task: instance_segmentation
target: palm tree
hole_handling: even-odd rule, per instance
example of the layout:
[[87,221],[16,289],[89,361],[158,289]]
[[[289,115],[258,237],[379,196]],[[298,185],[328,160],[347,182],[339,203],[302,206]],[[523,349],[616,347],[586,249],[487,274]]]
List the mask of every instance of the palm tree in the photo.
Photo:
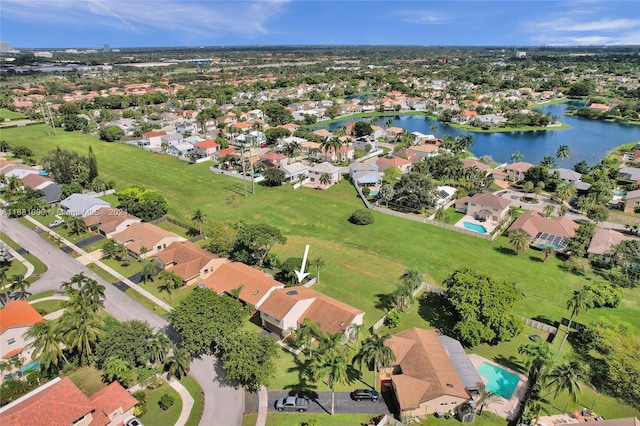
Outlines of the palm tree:
[[557,398],[558,394],[563,390],[567,390],[572,397],[574,402],[577,402],[577,398],[581,391],[580,381],[582,380],[584,374],[582,366],[578,361],[571,361],[560,364],[551,369],[551,370],[546,377],[548,381],[548,386],[554,388],[554,398]]
[[108,187],[107,183],[100,177],[96,177],[92,180],[91,184],[91,188],[94,192],[98,193],[102,193],[106,191]]
[[312,355],[312,348],[313,342],[316,337],[321,337],[322,333],[320,329],[318,324],[314,324],[306,317],[302,324],[299,328],[296,334],[296,339],[298,343],[304,345],[309,351],[309,357],[313,356]]
[[554,157],[550,156],[551,155],[546,155],[540,162],[539,164],[544,167],[547,168],[555,168],[556,166]]
[[345,354],[340,351],[332,351],[330,352],[316,357],[312,363],[311,370],[313,377],[317,379],[326,378],[326,383],[331,390],[332,395],[331,410],[331,415],[334,416],[335,398],[335,385],[340,384],[344,385],[349,381],[347,362]]
[[523,154],[518,151],[517,151],[513,153],[510,158],[513,163],[521,161],[524,158],[524,154]]
[[199,232],[201,236],[202,234],[202,226],[206,220],[206,215],[199,209],[197,209],[193,214],[191,218],[191,221],[199,227]]
[[287,143],[283,148],[283,153],[288,156],[287,157],[291,158],[295,157],[300,154],[302,148],[299,142],[293,142]]
[[360,346],[360,340],[362,336],[362,335],[366,328],[364,324],[360,324],[352,323],[349,327],[348,331],[350,340],[355,340],[356,344],[356,350],[355,348],[356,353],[359,352]]
[[533,189],[534,194],[535,192],[535,197],[537,201],[539,195],[541,194],[545,187],[545,183],[541,181],[539,183],[538,181]]
[[510,237],[510,243],[515,252],[518,257],[520,253],[528,248],[530,243],[530,235],[523,230],[519,230],[512,233]]
[[560,159],[564,159],[568,158],[570,154],[570,150],[568,146],[569,145],[560,145],[556,151],[555,156],[556,154],[556,158]]
[[125,386],[128,386],[133,378],[133,372],[131,367],[128,362],[114,356],[107,357],[103,363],[102,369],[104,376],[109,382],[118,381]]
[[10,289],[13,293],[13,291],[20,291],[20,299],[25,299],[27,292],[26,290],[30,287],[31,283],[26,280],[25,279],[24,275],[20,274],[14,274],[10,279]]
[[384,121],[384,126],[387,128],[389,128],[393,126],[393,119],[390,117]]
[[141,273],[141,278],[145,283],[150,280],[153,280],[160,270],[160,265],[154,259],[149,259],[144,262],[143,267]]
[[481,415],[483,410],[484,406],[496,402],[500,399],[499,395],[495,394],[491,391],[487,390],[485,385],[483,382],[479,382],[475,385],[478,392],[478,398],[474,401],[474,405],[480,408],[476,410],[478,415]]
[[528,344],[519,346],[518,349],[518,353],[524,356],[524,367],[527,368],[527,372],[532,389],[533,388],[542,374],[544,369],[553,361],[553,355],[551,345],[547,342],[539,338],[538,340]]
[[325,264],[324,260],[319,257],[317,257],[310,262],[310,265],[315,267],[317,272],[317,282],[319,285],[320,281],[320,269],[325,266]]
[[551,204],[547,204],[544,209],[544,211],[545,217],[549,217],[553,214],[555,210],[555,206]]
[[377,372],[379,366],[387,366],[395,360],[395,355],[391,349],[384,344],[391,336],[387,334],[380,336],[373,332],[371,334],[368,338],[364,340],[361,349],[354,358],[354,361],[364,362],[368,365],[373,367],[374,373],[374,389],[377,390]]
[[401,282],[406,285],[414,291],[418,289],[422,285],[424,273],[418,269],[414,267],[404,271],[400,278]]
[[150,362],[158,362],[162,363],[165,359],[171,348],[172,343],[163,331],[159,331],[154,334],[152,340],[151,338],[150,353],[151,357]]
[[73,216],[68,218],[65,222],[65,228],[69,229],[70,233],[78,236],[87,231],[87,227],[81,216]]
[[83,284],[80,291],[88,300],[92,304],[97,307],[100,303],[100,300],[105,297],[105,286],[100,284],[96,280],[86,277],[84,278]]
[[54,322],[46,321],[42,321],[33,325],[24,333],[23,337],[30,342],[25,346],[32,351],[32,358],[38,358],[39,363],[45,370],[49,370],[51,366],[58,366],[62,358],[66,363],[68,362],[62,350],[60,342],[60,337],[58,331]]
[[343,347],[341,345],[344,338],[344,333],[329,333],[325,334],[320,332],[318,337],[319,341],[318,349],[316,354],[320,354],[321,355],[336,351]]
[[544,262],[545,264],[549,257],[555,253],[555,248],[551,245],[545,245],[545,246],[542,251],[543,251],[544,257],[543,264]]
[[105,334],[102,328],[103,320],[96,314],[87,316],[87,312],[66,312],[61,319],[62,339],[70,350],[76,351],[79,355],[80,361],[80,365],[88,365],[92,363],[94,359],[94,349],[97,343]]
[[562,349],[570,331],[572,322],[574,318],[578,316],[580,312],[585,311],[593,307],[593,303],[592,298],[590,293],[583,288],[582,290],[575,290],[571,298],[567,302],[567,309],[571,310],[571,315],[567,326],[567,330],[559,348],[558,354],[562,353]]
[[169,297],[169,303],[172,304],[171,293],[172,295],[173,291],[179,288],[184,284],[182,278],[173,271],[169,270],[165,270],[160,273],[157,277],[160,283],[157,289],[161,292],[166,292]]
[[395,300],[396,304],[395,308],[399,311],[404,312],[407,307],[413,302],[413,292],[412,288],[408,285],[403,283],[400,283],[392,294]]
[[174,346],[172,349],[172,353],[170,357],[165,361],[165,367],[167,371],[168,379],[169,379],[173,376],[179,379],[186,377],[190,369],[191,356],[189,352],[185,349]]
[[568,202],[575,194],[577,190],[573,182],[562,181],[564,182],[559,183],[554,194],[562,203]]
[[319,179],[320,184],[324,186],[325,188],[329,185],[331,184],[331,176],[327,173],[322,173]]

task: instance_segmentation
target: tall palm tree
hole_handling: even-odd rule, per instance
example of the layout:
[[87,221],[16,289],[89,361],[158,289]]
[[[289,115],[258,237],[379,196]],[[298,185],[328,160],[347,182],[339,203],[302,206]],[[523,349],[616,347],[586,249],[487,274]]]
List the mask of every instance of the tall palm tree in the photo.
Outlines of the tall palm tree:
[[554,247],[550,245],[546,245],[543,249],[544,258],[543,263],[546,263],[549,257],[555,253],[555,249]]
[[96,280],[86,277],[81,288],[80,292],[87,298],[89,302],[97,307],[100,303],[100,300],[105,297],[105,286],[98,283]]
[[570,154],[570,150],[568,146],[569,145],[560,145],[556,151],[555,154],[557,159],[564,159],[568,158]]
[[83,317],[80,312],[70,313],[65,312],[61,319],[62,339],[70,350],[76,351],[79,355],[80,359],[80,365],[88,365],[92,363],[94,359],[94,353],[95,347],[100,339],[104,337],[104,331],[102,330],[103,320],[97,315],[92,315]]
[[320,281],[320,269],[325,266],[325,264],[324,260],[319,257],[315,258],[316,259],[311,260],[310,265],[316,268],[317,274],[317,282],[319,285]]
[[413,267],[404,271],[400,278],[401,282],[410,287],[414,291],[422,285],[424,273],[417,268]]
[[522,251],[526,250],[529,246],[531,237],[523,230],[519,230],[511,234],[510,239],[510,243],[512,247],[518,256]]
[[300,154],[302,148],[299,142],[294,141],[294,142],[287,143],[283,148],[283,153],[288,156],[287,157],[291,158],[295,157]]
[[592,298],[590,293],[583,288],[582,290],[575,290],[571,298],[567,302],[566,307],[571,311],[571,315],[568,323],[566,331],[558,351],[558,355],[562,352],[563,346],[567,338],[570,331],[572,322],[574,318],[578,316],[580,312],[585,311],[593,307],[593,303]]
[[78,236],[87,231],[87,227],[85,223],[82,218],[83,217],[77,216],[71,216],[65,220],[65,229],[69,229],[70,233]]
[[29,342],[26,346],[32,353],[32,358],[38,358],[40,364],[45,370],[49,370],[53,366],[58,366],[61,360],[68,362],[62,350],[59,333],[54,322],[46,321],[42,321],[33,325],[24,333],[23,337]]
[[563,203],[568,202],[575,194],[577,190],[573,182],[569,182],[563,181],[557,185],[556,190],[553,194]]
[[173,376],[179,379],[186,377],[190,369],[191,356],[189,352],[185,349],[174,346],[172,349],[170,358],[169,356],[165,363],[165,367],[167,370],[168,378]]
[[541,339],[525,345],[518,346],[518,353],[524,357],[523,365],[527,370],[532,389],[534,387],[539,379],[543,375],[543,371],[553,360],[553,355],[551,345],[547,342]]
[[358,351],[359,353],[360,347],[360,341],[363,334],[366,329],[365,325],[363,324],[359,324],[353,323],[349,326],[348,333],[349,333],[349,337],[351,340],[355,340],[356,346],[355,350],[357,354]]
[[325,334],[320,332],[318,349],[317,354],[326,354],[330,352],[333,352],[342,348],[341,344],[344,339],[344,333],[329,333]]
[[320,184],[324,186],[325,188],[329,185],[331,184],[331,176],[327,173],[322,173],[319,179]]
[[309,356],[312,357],[312,347],[314,339],[322,337],[322,333],[320,329],[318,324],[314,324],[306,317],[302,324],[298,329],[296,333],[296,337],[298,344],[304,345],[309,351]]
[[163,363],[165,359],[171,348],[172,344],[170,340],[163,331],[159,331],[154,334],[151,340],[150,349],[151,362],[158,362]]
[[373,367],[374,373],[374,389],[377,390],[377,372],[379,366],[389,366],[395,359],[395,355],[391,349],[384,344],[391,336],[387,334],[379,336],[375,332],[371,332],[371,334],[368,338],[364,340],[361,349],[354,358],[354,361],[364,362],[368,365]]
[[24,275],[20,274],[13,274],[10,279],[10,289],[13,293],[13,291],[20,291],[20,299],[26,299],[27,289],[30,287],[31,283],[25,279]]
[[487,390],[484,382],[479,382],[475,385],[478,392],[478,398],[474,401],[474,405],[477,407],[479,406],[479,409],[477,408],[476,411],[478,415],[482,414],[484,406],[496,402],[501,398],[496,394],[491,391]]
[[551,369],[546,378],[548,381],[548,386],[554,389],[554,398],[557,398],[558,394],[563,390],[567,390],[572,397],[573,401],[577,403],[577,398],[581,391],[580,381],[582,380],[584,374],[582,366],[578,361],[571,361],[560,364]]
[[160,284],[157,289],[161,292],[166,292],[169,297],[169,303],[172,304],[171,293],[172,295],[173,291],[179,288],[184,284],[182,278],[173,271],[169,270],[165,270],[160,273],[157,277]]
[[547,168],[555,168],[556,166],[554,157],[550,156],[551,155],[546,155],[540,162],[539,164],[544,167]]
[[326,378],[326,382],[332,393],[331,411],[331,415],[334,416],[335,400],[335,385],[340,384],[344,385],[349,381],[347,361],[345,354],[341,351],[331,351],[315,358],[312,364],[311,369],[313,377],[317,379]]
[[513,153],[510,158],[513,163],[521,161],[524,157],[524,154],[523,154],[518,151],[517,151]]
[[199,232],[201,236],[202,234],[202,227],[206,220],[206,215],[199,209],[197,209],[193,214],[191,218],[191,221],[198,226]]
[[145,283],[150,280],[153,280],[160,270],[160,266],[157,261],[152,259],[148,259],[143,263],[143,267],[141,273],[141,278]]
[[552,204],[548,204],[544,207],[544,211],[545,217],[550,217],[555,211],[555,206]]

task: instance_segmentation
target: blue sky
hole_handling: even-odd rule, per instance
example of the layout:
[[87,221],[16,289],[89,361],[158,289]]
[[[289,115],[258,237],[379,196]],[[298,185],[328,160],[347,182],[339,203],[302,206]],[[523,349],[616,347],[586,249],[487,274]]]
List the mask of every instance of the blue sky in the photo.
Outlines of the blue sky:
[[433,1],[286,0],[228,1],[200,0],[0,0],[0,39],[9,41],[12,47],[54,48],[71,47],[101,47],[105,42],[114,47],[271,45],[295,45],[342,44],[518,46],[617,45],[640,44],[640,2],[597,0],[563,1],[544,0],[526,1],[465,1],[461,0]]

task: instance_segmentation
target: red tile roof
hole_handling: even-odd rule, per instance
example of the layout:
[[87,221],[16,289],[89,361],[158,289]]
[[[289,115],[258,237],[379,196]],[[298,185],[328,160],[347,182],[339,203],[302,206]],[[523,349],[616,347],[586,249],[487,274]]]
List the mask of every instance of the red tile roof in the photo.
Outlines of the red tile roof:
[[240,122],[233,124],[232,127],[242,129],[252,128],[254,125],[253,123],[247,122]]
[[198,142],[193,146],[206,149],[210,148],[214,148],[221,145],[216,142],[216,141],[212,139],[208,139],[200,142]]
[[173,242],[167,246],[167,248],[159,252],[156,256],[165,266],[173,265],[170,269],[178,275],[185,281],[189,280],[200,274],[200,270],[210,262],[215,259],[220,259],[220,257],[202,248],[193,242],[187,241],[181,242]]
[[54,383],[50,382],[30,393],[27,398],[4,412],[0,417],[0,424],[16,426],[47,426],[70,425],[75,421],[95,410],[95,406],[67,376]]
[[29,188],[34,189],[42,184],[46,182],[52,182],[54,181],[50,178],[43,176],[40,175],[36,173],[32,173],[22,178],[22,183],[26,186],[31,187]]
[[244,302],[255,306],[269,291],[275,288],[283,288],[283,284],[271,278],[266,274],[240,262],[224,263],[209,277],[204,279],[201,283],[217,293],[225,292],[230,294],[233,289],[241,288],[238,298]]
[[8,352],[3,355],[2,356],[3,359],[9,359],[21,353],[24,349],[24,347],[19,347]]
[[130,393],[117,382],[114,382],[90,396],[89,400],[96,405],[96,411],[94,414],[94,422],[91,423],[97,425],[96,414],[102,413],[108,419],[109,416],[117,410],[121,408],[122,412],[126,412],[135,406],[138,402]]
[[21,301],[11,301],[2,309],[0,309],[0,333],[4,333],[8,329],[20,327],[28,327],[39,322],[44,321],[44,319],[28,302],[20,300]]
[[508,229],[509,233],[514,232],[519,230],[523,230],[533,238],[540,232],[547,233],[551,235],[567,238],[573,238],[579,226],[577,223],[566,217],[550,218],[545,217],[536,211],[527,211],[518,217]]

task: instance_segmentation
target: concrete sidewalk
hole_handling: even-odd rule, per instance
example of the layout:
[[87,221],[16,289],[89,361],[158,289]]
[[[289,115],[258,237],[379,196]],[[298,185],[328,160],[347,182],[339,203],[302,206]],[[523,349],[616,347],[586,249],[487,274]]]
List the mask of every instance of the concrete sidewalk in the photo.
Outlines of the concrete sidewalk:
[[194,400],[186,388],[173,377],[168,383],[179,395],[182,401],[182,409],[179,417],[173,426],[184,426],[186,423],[189,417],[194,404]]
[[266,387],[262,386],[258,392],[259,400],[258,415],[256,423],[256,426],[265,426],[266,424],[268,408],[268,392]]

